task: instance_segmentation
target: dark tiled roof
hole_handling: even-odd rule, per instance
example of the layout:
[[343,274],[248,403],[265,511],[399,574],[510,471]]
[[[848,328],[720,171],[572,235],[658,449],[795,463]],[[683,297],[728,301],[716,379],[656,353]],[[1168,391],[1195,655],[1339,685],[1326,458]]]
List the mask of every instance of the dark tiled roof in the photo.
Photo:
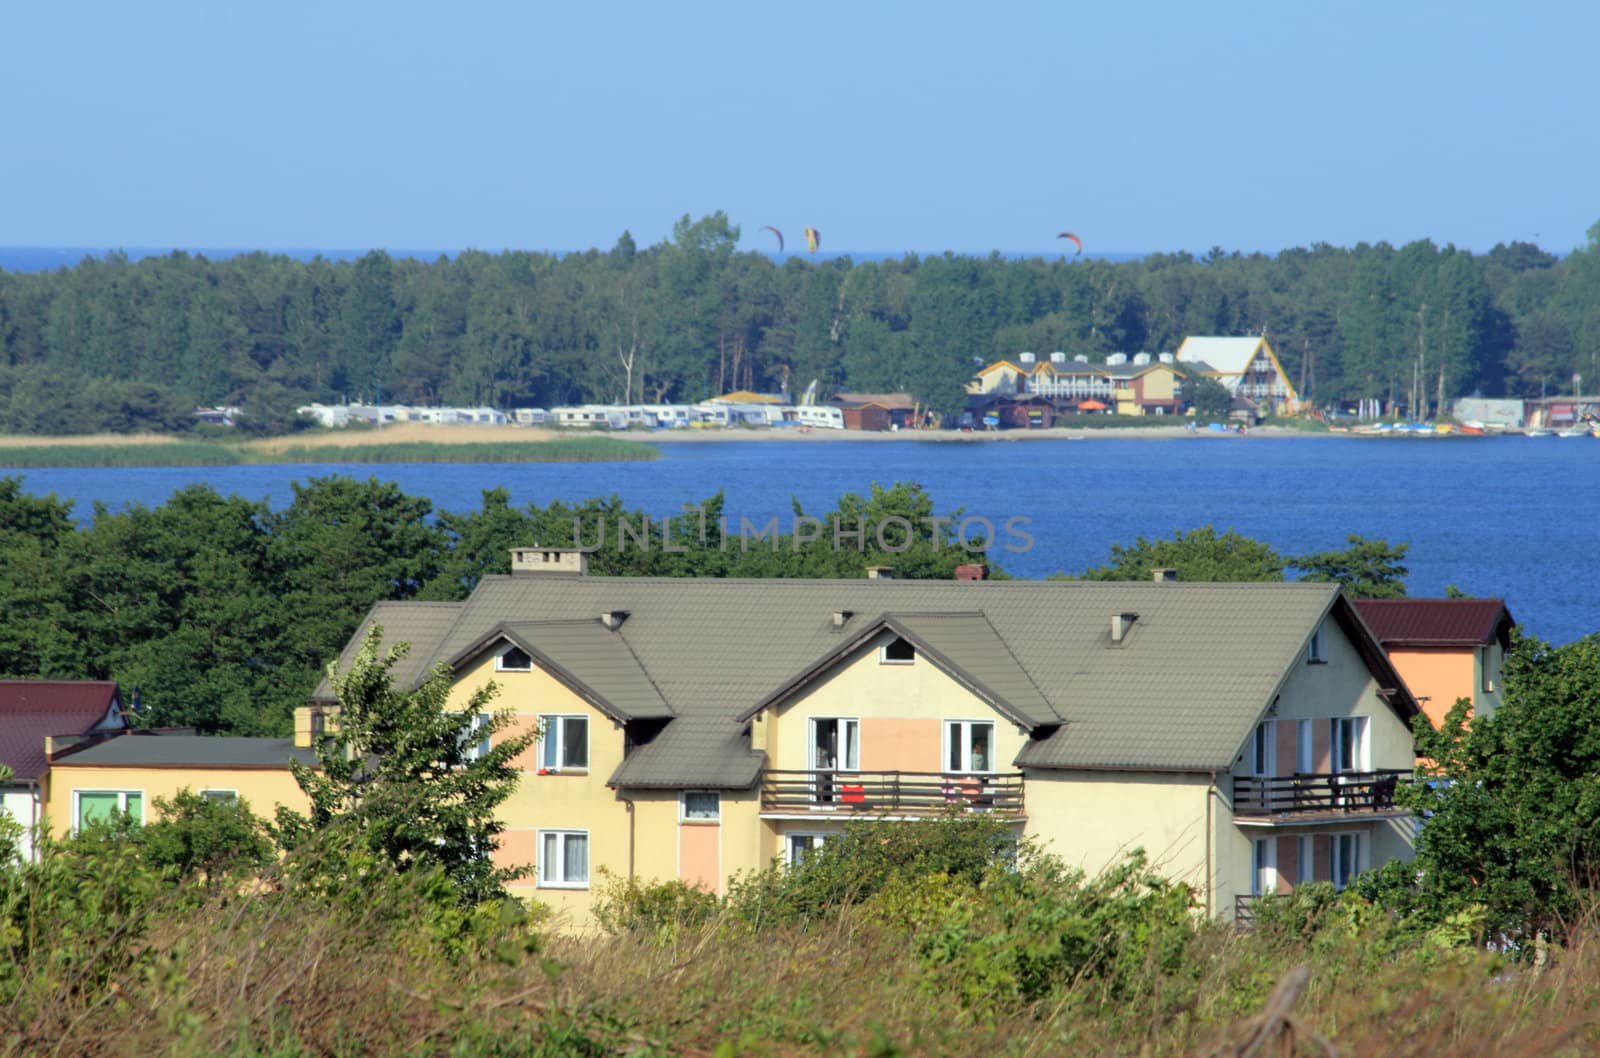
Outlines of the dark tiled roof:
[[[380,602],[374,606],[345,647],[337,663],[339,672],[347,671],[368,630],[375,624],[382,627],[384,649],[402,643],[410,644],[409,654],[397,661],[390,673],[395,686],[410,689],[422,683],[431,664],[439,659],[434,649],[445,632],[452,626],[463,604],[454,602]],[[325,675],[312,695],[314,701],[331,702],[335,696]]]
[[[540,622],[583,622],[608,611],[626,611],[629,618],[616,632],[675,718],[627,759],[611,781],[628,786],[746,786],[754,781],[763,759],[751,750],[741,716],[841,646],[832,613],[899,615],[906,631],[1039,725],[1019,763],[1040,767],[1198,770],[1225,769],[1330,608],[1349,615],[1336,586],[1325,584],[1156,584],[1133,582],[778,580],[486,576],[431,653],[431,659],[455,659],[498,627],[513,627],[537,647]],[[1138,613],[1133,632],[1119,647],[1109,641],[1113,613]],[[1398,684],[1375,642],[1367,659],[1385,687]],[[1406,716],[1416,708],[1401,684],[1394,705]]]
[[86,766],[208,767],[217,768],[287,768],[291,758],[309,766],[317,764],[313,749],[294,747],[292,739],[157,734],[138,732],[129,732],[58,757],[55,767]]
[[828,402],[838,406],[852,408],[876,404],[888,410],[897,410],[912,411],[915,407],[915,400],[911,395],[903,393],[855,393],[841,392],[833,395]]
[[1473,647],[1499,640],[1505,644],[1514,623],[1502,598],[1471,599],[1409,598],[1405,599],[1356,599],[1354,606],[1379,641],[1387,648],[1395,647],[1450,646]]
[[105,720],[117,698],[117,683],[110,681],[0,680],[0,763],[10,766],[18,780],[38,780],[47,770],[45,743],[46,737],[85,735]]

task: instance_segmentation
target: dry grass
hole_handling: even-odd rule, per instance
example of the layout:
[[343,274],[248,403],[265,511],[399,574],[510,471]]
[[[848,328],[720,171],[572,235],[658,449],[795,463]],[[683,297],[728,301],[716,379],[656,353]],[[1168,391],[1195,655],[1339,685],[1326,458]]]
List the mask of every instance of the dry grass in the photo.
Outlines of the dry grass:
[[277,453],[296,447],[352,447],[388,444],[423,443],[443,445],[541,442],[576,436],[588,436],[583,433],[567,433],[527,427],[480,425],[431,425],[423,423],[402,423],[371,430],[325,431],[258,439],[243,443],[241,447],[252,452]]
[[84,447],[97,446],[141,446],[185,443],[188,439],[172,435],[150,434],[124,434],[103,433],[97,434],[62,436],[0,434],[0,448],[36,448],[46,446]]

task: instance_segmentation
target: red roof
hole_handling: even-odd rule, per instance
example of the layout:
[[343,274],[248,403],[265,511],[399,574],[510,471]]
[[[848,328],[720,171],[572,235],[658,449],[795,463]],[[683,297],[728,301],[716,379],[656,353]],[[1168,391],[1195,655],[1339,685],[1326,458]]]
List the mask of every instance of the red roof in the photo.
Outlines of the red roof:
[[117,697],[117,684],[112,681],[74,681],[0,680],[0,763],[10,766],[19,780],[39,779],[46,771],[45,740],[47,736],[82,735],[90,732],[105,719]]
[[1355,608],[1385,648],[1395,647],[1446,646],[1476,647],[1498,639],[1504,644],[1514,623],[1502,599],[1453,599],[1419,598],[1415,599],[1359,599],[1354,601]]

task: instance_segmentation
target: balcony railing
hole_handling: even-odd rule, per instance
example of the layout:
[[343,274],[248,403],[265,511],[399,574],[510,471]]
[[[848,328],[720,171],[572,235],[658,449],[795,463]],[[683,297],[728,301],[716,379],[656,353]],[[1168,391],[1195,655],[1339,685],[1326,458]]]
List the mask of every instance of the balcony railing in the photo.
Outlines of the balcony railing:
[[1016,817],[1023,815],[1023,774],[981,774],[892,771],[801,771],[767,770],[762,773],[761,810],[768,813],[795,812],[857,816],[935,816],[954,810],[972,810]]
[[1254,924],[1256,905],[1260,897],[1252,895],[1237,895],[1235,901],[1235,909],[1234,920],[1237,925],[1243,928],[1248,928]]
[[1387,812],[1395,810],[1394,795],[1399,782],[1410,781],[1409,771],[1380,770],[1371,772],[1305,773],[1275,777],[1238,777],[1234,779],[1233,802],[1235,816],[1269,817]]

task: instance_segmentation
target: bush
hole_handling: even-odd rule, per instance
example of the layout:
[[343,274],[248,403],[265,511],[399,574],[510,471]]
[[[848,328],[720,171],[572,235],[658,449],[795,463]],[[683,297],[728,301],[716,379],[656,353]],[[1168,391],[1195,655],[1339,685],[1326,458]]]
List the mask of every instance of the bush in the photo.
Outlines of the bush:
[[601,867],[594,909],[595,917],[602,927],[612,933],[637,932],[650,933],[663,940],[675,939],[682,930],[702,927],[714,918],[721,908],[721,903],[715,894],[680,881],[642,882],[635,878],[622,879]]
[[171,800],[155,799],[160,818],[145,827],[138,836],[148,865],[170,880],[186,880],[204,875],[208,880],[233,873],[258,871],[274,860],[274,848],[267,826],[242,802],[214,801],[184,789]]

